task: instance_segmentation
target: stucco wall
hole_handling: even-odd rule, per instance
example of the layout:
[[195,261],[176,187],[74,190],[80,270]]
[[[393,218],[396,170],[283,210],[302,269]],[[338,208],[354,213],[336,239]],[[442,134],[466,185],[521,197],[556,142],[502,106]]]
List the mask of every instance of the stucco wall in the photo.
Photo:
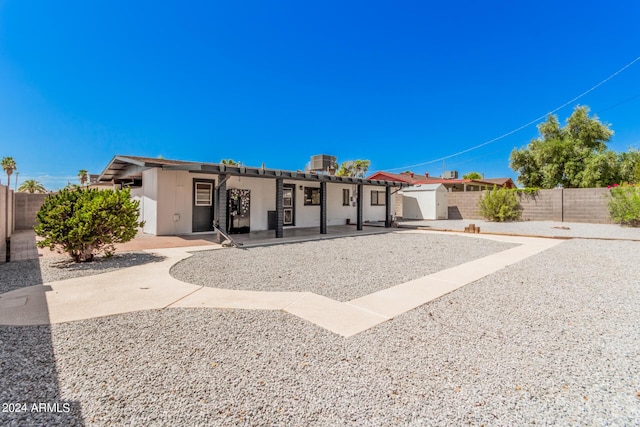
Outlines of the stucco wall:
[[[609,190],[605,188],[582,188],[578,189],[560,189],[540,190],[534,195],[520,194],[520,203],[523,209],[522,220],[592,223],[612,223],[608,208],[608,200]],[[449,219],[482,219],[477,206],[478,200],[485,192],[448,192]]]

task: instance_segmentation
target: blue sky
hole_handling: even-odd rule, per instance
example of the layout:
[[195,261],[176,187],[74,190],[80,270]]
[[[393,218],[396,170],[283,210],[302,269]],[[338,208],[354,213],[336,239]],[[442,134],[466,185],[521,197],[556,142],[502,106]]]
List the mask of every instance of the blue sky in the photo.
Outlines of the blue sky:
[[[162,2],[0,0],[0,157],[12,156],[18,164],[19,180],[34,178],[51,190],[76,181],[79,168],[99,174],[115,153],[214,162],[230,157],[251,166],[302,170],[312,154],[335,154],[340,161],[362,158],[371,159],[371,171],[392,169],[396,172],[460,152],[509,132],[580,95],[640,56],[640,1],[548,1],[524,2],[501,1],[414,2],[346,1],[302,2],[298,1]],[[586,105],[616,132],[609,147],[618,151],[640,147],[640,60],[592,92],[557,112],[562,123],[577,104]],[[525,145],[538,134],[534,124],[505,138],[445,161],[447,170],[484,172],[487,177],[515,176],[508,163],[511,149]],[[418,173],[442,174],[442,160],[411,168]]]

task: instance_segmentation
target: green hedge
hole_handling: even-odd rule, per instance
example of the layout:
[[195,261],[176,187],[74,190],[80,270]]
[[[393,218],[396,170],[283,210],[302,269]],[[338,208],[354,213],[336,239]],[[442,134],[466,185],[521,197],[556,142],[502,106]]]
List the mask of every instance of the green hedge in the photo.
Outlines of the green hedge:
[[131,200],[129,190],[112,190],[82,189],[77,187],[72,189],[64,189],[57,193],[46,198],[37,215],[38,224],[34,228],[37,235],[44,238],[36,245],[67,253],[77,262],[92,261],[95,254],[103,252],[110,257],[115,251],[114,244],[129,241],[136,235],[137,228],[144,225],[138,221],[139,213],[139,202]]

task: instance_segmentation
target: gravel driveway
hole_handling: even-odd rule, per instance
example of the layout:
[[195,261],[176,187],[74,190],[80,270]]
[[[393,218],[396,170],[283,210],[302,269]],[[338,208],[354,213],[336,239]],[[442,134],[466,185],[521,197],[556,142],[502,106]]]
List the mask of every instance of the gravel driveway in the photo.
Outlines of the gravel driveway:
[[571,240],[520,262],[347,340],[283,312],[195,309],[147,311],[44,327],[0,327],[0,402],[56,402],[69,404],[69,413],[0,413],[0,425],[271,425],[281,426],[390,425],[635,425],[640,417],[640,342],[637,329],[640,323],[639,242]]

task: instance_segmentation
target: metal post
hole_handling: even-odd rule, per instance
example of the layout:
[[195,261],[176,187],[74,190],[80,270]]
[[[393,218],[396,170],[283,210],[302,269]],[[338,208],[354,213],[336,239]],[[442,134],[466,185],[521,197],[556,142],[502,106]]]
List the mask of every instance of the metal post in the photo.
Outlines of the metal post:
[[321,182],[320,185],[320,234],[327,234],[327,182]]
[[356,199],[357,205],[357,230],[359,231],[363,230],[363,184],[358,184],[357,187],[357,195]]
[[391,188],[388,186],[386,186],[385,197],[385,228],[390,228],[391,226]]
[[284,187],[283,182],[283,178],[276,178],[276,195],[275,193],[276,200],[276,223],[275,238],[283,238],[283,225],[284,217],[283,194]]

